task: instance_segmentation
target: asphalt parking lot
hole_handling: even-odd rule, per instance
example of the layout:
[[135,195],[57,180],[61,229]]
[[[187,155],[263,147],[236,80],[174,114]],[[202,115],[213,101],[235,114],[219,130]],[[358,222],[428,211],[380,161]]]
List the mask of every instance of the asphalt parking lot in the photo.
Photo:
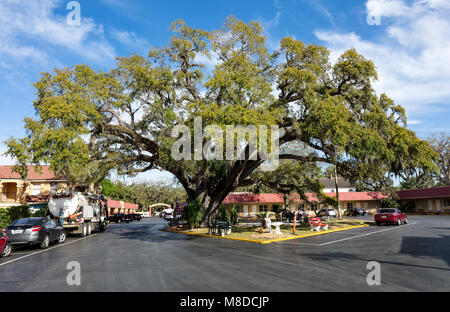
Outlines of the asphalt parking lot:
[[[450,291],[450,216],[409,216],[409,225],[397,226],[374,226],[300,239],[263,245],[245,242],[213,238],[198,237],[158,231],[166,222],[158,218],[125,224],[111,224],[106,233],[96,234],[86,238],[72,237],[61,245],[52,245],[47,251],[29,247],[14,251],[11,257],[0,259],[0,291],[247,291]],[[368,261],[378,261],[381,266],[381,286],[369,286],[366,281]],[[77,261],[80,265],[81,285],[69,286],[66,280],[68,274],[67,263]]]

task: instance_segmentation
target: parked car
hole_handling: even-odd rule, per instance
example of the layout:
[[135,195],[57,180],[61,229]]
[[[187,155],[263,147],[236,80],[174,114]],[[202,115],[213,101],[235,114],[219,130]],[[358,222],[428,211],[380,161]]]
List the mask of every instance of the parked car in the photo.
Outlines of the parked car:
[[45,218],[39,217],[41,218],[28,218],[16,220],[5,228],[4,234],[8,236],[9,242],[13,245],[38,245],[45,250],[52,242],[61,243],[66,240],[66,234],[62,227],[56,224],[56,222],[51,219],[46,217]]
[[142,215],[140,214],[131,214],[131,217],[135,219],[133,220],[140,221],[141,221],[142,217]]
[[[0,257],[6,257],[10,255],[12,250],[11,244],[9,241],[8,237],[4,235],[1,235],[0,238]],[[4,231],[2,234],[6,233],[6,230],[2,230]]]
[[407,224],[408,220],[406,214],[399,210],[400,209],[392,208],[381,208],[377,213],[374,218],[377,225],[380,225],[384,223],[386,224],[390,223],[399,225],[403,224]]
[[323,208],[325,209],[321,209],[318,213],[319,216],[336,217],[337,215],[336,211],[334,210],[336,209],[330,208]]
[[133,222],[135,220],[133,215],[131,214],[126,214],[124,215],[125,217],[125,222],[130,223],[128,222]]
[[346,215],[351,216],[364,216],[368,213],[366,211],[360,208],[350,208],[352,209],[347,209],[346,214]]
[[116,213],[114,214],[109,216],[108,220],[111,222],[118,223],[119,223],[125,222],[125,215],[121,213]]

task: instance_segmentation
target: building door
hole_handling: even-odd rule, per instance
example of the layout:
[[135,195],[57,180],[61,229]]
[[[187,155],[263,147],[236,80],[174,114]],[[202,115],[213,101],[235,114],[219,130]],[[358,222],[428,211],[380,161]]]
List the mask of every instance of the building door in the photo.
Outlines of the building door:
[[243,208],[243,212],[244,216],[249,216],[248,206],[246,205],[244,205]]
[[6,201],[13,202],[17,201],[16,200],[17,192],[17,184],[15,183],[6,183],[4,189],[5,189],[5,193]]
[[435,203],[436,201],[436,212],[440,212],[441,211],[441,207],[440,202],[441,204],[440,200],[436,200]]
[[432,200],[428,200],[428,210],[429,212],[433,212]]

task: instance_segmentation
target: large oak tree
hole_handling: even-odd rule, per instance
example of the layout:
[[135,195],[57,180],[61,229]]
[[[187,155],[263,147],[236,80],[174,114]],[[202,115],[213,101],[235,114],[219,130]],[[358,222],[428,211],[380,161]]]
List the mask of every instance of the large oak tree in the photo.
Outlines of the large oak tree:
[[[174,34],[166,47],[152,49],[147,57],[136,55],[117,58],[117,67],[109,72],[95,71],[84,64],[43,74],[36,84],[37,98],[34,104],[37,118],[26,118],[27,137],[20,139],[10,139],[8,153],[17,157],[19,165],[26,163],[40,164],[49,163],[54,170],[69,176],[75,183],[80,176],[87,181],[99,181],[112,168],[127,174],[159,169],[171,172],[185,189],[190,199],[199,199],[203,209],[203,226],[213,220],[221,203],[228,194],[236,188],[254,183],[252,176],[264,161],[260,153],[256,159],[251,156],[249,143],[244,147],[242,160],[175,160],[170,153],[176,139],[170,135],[176,125],[194,126],[194,118],[201,117],[204,126],[214,124],[225,130],[225,125],[277,125],[282,129],[279,141],[281,146],[294,142],[307,145],[309,153],[282,152],[279,158],[302,162],[324,162],[337,166],[340,172],[375,178],[387,171],[396,175],[411,168],[429,166],[433,153],[426,142],[419,140],[413,132],[406,129],[405,109],[395,104],[385,93],[378,97],[371,84],[378,78],[374,64],[352,49],[342,54],[335,64],[330,63],[328,50],[323,47],[302,42],[288,37],[281,40],[279,50],[270,52],[265,45],[265,37],[261,26],[255,22],[246,23],[230,16],[226,21],[222,29],[211,32],[189,27],[180,19],[170,27]],[[241,140],[241,147],[249,141]],[[214,64],[212,68],[204,64]]]

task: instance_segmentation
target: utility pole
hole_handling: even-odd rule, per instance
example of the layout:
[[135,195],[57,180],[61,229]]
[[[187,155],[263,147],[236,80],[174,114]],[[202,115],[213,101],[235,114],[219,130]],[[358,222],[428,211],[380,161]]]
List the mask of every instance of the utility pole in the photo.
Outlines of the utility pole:
[[341,211],[340,207],[339,194],[338,182],[337,171],[337,164],[335,164],[334,167],[334,179],[336,191],[337,210],[339,220],[340,219],[342,219]]

